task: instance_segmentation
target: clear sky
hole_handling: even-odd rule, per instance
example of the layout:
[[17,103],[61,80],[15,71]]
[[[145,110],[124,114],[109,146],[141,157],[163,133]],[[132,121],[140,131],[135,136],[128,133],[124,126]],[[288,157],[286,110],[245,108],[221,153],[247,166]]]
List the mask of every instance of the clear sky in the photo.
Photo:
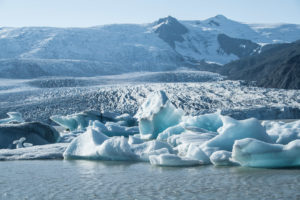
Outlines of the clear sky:
[[214,16],[218,14],[222,14],[231,19],[238,21],[252,23],[295,23],[300,24],[300,0],[0,0],[0,26],[11,26],[15,27],[26,26],[46,26],[69,27],[85,27],[105,24],[120,23],[143,23],[152,22],[162,17],[170,15],[182,20],[192,20],[196,19],[201,20]]

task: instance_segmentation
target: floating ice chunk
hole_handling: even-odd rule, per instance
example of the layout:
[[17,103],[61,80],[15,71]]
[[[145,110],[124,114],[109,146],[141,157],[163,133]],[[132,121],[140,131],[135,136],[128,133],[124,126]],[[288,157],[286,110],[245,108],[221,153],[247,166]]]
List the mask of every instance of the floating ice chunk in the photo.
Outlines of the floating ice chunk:
[[68,144],[62,143],[54,143],[56,144],[38,145],[34,146],[25,148],[13,149],[0,149],[0,161],[13,160],[27,160],[48,159],[63,159],[63,153],[67,147]]
[[22,114],[18,112],[9,112],[6,114],[10,117],[4,119],[0,119],[0,124],[15,123],[20,123],[24,122],[23,117],[22,119]]
[[217,135],[217,133],[211,132],[202,133],[196,132],[186,131],[179,135],[174,135],[168,138],[167,141],[170,144],[175,147],[182,144],[189,144],[196,143],[199,145],[200,145],[208,141],[213,138]]
[[220,150],[222,151],[217,151],[213,153],[210,157],[210,161],[216,166],[232,166],[239,165],[238,163],[233,161],[231,157],[232,153],[228,151]]
[[65,159],[98,159],[98,155],[96,151],[96,147],[101,144],[106,140],[108,139],[108,137],[100,132],[91,128],[88,128],[87,131],[80,135],[72,141],[66,150],[63,155]]
[[134,135],[130,135],[128,141],[128,142],[130,145],[135,144],[140,144],[144,142],[144,140],[140,139],[140,135],[138,134]]
[[185,157],[195,160],[197,160],[201,161],[202,164],[210,164],[210,160],[209,158],[202,150],[198,145],[192,144],[190,144],[187,153]]
[[179,124],[168,128],[162,132],[158,135],[157,139],[162,140],[167,140],[169,136],[178,135],[186,131],[199,132],[205,133],[206,132],[216,132],[218,128],[220,128],[223,124],[222,119],[221,121],[221,116],[220,112],[216,112],[216,113],[207,114],[196,116],[183,116],[182,118],[182,122]]
[[111,122],[115,122],[115,126],[133,126],[136,124],[136,120],[131,116],[129,114],[125,114],[119,115],[118,113],[112,112],[101,112],[103,113],[96,111],[84,111],[84,112],[72,114],[73,115],[62,116],[58,115],[52,116],[49,118],[58,124],[70,130],[70,131],[79,130],[84,130],[89,126],[89,122],[92,121],[98,121],[102,123]]
[[159,134],[157,138],[159,140],[167,140],[170,136],[174,135],[178,135],[182,133],[186,130],[183,126],[182,124],[179,124],[168,128],[162,132],[160,133]]
[[29,123],[13,124],[1,124],[0,127],[0,149],[3,148],[15,148],[15,145],[13,143],[15,140],[19,140],[20,138],[25,137],[28,143],[30,143],[34,145],[41,145],[58,142],[59,137],[59,133],[52,127],[48,125],[38,122],[27,122]]
[[127,160],[132,161],[137,160],[137,157],[131,149],[129,144],[128,143],[128,139],[122,136],[123,137],[113,137],[106,140],[101,145],[97,147],[97,155],[99,159],[104,160],[124,161]]
[[149,156],[152,155],[158,155],[164,153],[173,153],[173,151],[172,147],[168,144],[167,143],[155,140],[153,140],[151,141],[145,142],[140,144],[132,145],[131,146],[132,149],[135,154],[139,156],[139,160],[144,161],[149,161]]
[[142,105],[136,115],[138,119],[139,123],[139,128],[142,139],[153,139],[157,137],[159,133],[163,131],[169,127],[173,126],[179,123],[183,115],[183,111],[178,109],[171,103],[166,95],[164,91],[158,91],[148,97],[146,101]]
[[262,122],[262,125],[267,128],[266,129],[267,132],[272,139],[274,143],[283,144],[287,144],[292,141],[298,139],[300,139],[300,120],[298,120],[293,122],[288,123],[271,121],[266,121]]
[[112,122],[106,122],[105,127],[106,125],[107,131],[103,131],[103,133],[110,137],[113,136],[123,136],[128,137],[129,135],[133,135],[139,133],[139,129],[138,126],[130,127],[128,127],[122,126],[116,123]]
[[178,156],[179,155],[171,154],[162,154],[158,155],[153,155],[149,156],[149,158],[151,165],[164,166],[180,167],[181,166],[194,166],[202,164],[200,161],[196,160],[194,160]]
[[243,166],[253,167],[272,168],[291,167],[300,166],[300,140],[295,140],[291,142],[286,145],[276,144],[270,144],[265,142],[249,138],[244,139],[235,141],[233,148],[232,156],[233,160],[237,162]]
[[94,128],[92,129],[96,129],[100,131],[104,134],[110,137],[115,136],[123,136],[128,137],[129,135],[133,135],[139,133],[139,128],[136,126],[132,127],[128,127],[122,126],[117,123],[113,122],[107,122],[104,124],[98,121],[94,121],[90,123],[92,124],[90,125]]
[[75,139],[77,137],[81,134],[85,132],[86,131],[80,130],[75,130],[77,131],[66,132],[62,132],[60,133],[60,137],[58,141],[60,143],[71,143],[73,139]]
[[16,145],[16,149],[21,148],[33,146],[31,143],[25,143],[23,142],[27,139],[24,137],[22,137],[18,140],[13,141],[13,144]]
[[[212,132],[216,132],[223,124],[222,117],[219,111],[215,113],[206,114],[197,116],[185,116],[182,118],[182,122],[186,128],[191,130],[192,126],[193,127],[204,129]],[[188,128],[189,127],[191,128]]]
[[72,131],[79,129],[84,129],[89,125],[89,121],[92,120],[100,120],[101,116],[100,117],[100,112],[94,111],[85,111],[83,112],[65,116],[55,115],[50,117],[51,120],[64,127]]
[[222,127],[218,129],[219,135],[213,138],[203,145],[202,149],[204,150],[207,155],[210,155],[215,151],[221,150],[232,151],[232,147],[234,143],[235,140],[237,140],[245,138],[254,138],[263,141],[267,142],[271,142],[271,138],[267,135],[264,127],[260,124],[258,120],[254,118],[250,118],[245,120],[236,120],[227,116],[222,116],[221,118],[223,123]]

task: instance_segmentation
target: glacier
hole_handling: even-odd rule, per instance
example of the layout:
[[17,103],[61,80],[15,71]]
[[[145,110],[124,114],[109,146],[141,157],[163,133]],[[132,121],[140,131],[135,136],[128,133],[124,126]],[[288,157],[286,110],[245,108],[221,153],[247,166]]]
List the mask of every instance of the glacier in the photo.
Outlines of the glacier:
[[[37,159],[79,159],[96,160],[146,162],[156,166],[177,167],[207,165],[212,164],[216,166],[235,166],[271,168],[294,167],[300,166],[299,145],[299,126],[300,120],[291,122],[269,121],[260,121],[254,118],[239,120],[223,115],[222,111],[194,116],[189,115],[172,103],[165,91],[156,90],[144,100],[135,116],[126,113],[120,114],[116,112],[88,111],[65,116],[61,115],[54,119],[69,130],[57,132],[51,126],[47,126],[50,132],[44,131],[41,127],[36,134],[52,140],[56,144],[42,143],[34,143],[32,138],[27,135],[19,135],[7,144],[13,144],[19,149],[0,149],[0,160]],[[24,130],[31,130],[42,125],[30,125],[30,122],[15,124],[9,122],[0,126],[0,136],[6,135],[1,128],[6,127],[11,127],[11,135],[17,134],[20,127],[25,127]],[[24,140],[34,145],[24,144]]]

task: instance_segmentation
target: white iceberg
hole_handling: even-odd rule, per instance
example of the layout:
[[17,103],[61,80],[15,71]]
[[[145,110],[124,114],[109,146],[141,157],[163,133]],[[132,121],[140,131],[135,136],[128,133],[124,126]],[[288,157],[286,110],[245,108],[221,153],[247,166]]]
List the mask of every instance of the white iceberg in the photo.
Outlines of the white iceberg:
[[211,163],[215,165],[216,166],[232,166],[239,165],[238,163],[233,161],[231,157],[232,157],[232,153],[228,151],[220,150],[222,151],[217,151],[213,153],[210,157],[210,159]]
[[137,157],[132,150],[129,144],[128,143],[128,139],[122,136],[120,137],[113,137],[106,140],[101,145],[97,147],[97,155],[98,159],[105,160],[124,161],[132,161],[137,160]]
[[114,122],[107,122],[104,124],[99,121],[93,121],[90,125],[95,129],[99,129],[102,133],[110,137],[115,136],[123,136],[127,137],[130,135],[138,134],[139,133],[139,129],[138,126],[129,127],[123,126],[118,123]]
[[232,155],[233,160],[237,162],[242,166],[253,167],[271,168],[294,167],[300,167],[300,140],[295,140],[291,142],[286,145],[276,144],[272,144],[257,140],[256,139],[246,138],[247,139],[239,140],[235,141],[233,148]]
[[97,148],[97,146],[102,144],[104,141],[108,139],[108,137],[100,132],[91,128],[88,128],[87,131],[80,135],[71,142],[66,150],[63,155],[65,159],[98,159]]
[[176,167],[185,166],[194,166],[203,164],[200,161],[186,158],[182,157],[179,156],[174,154],[170,154],[166,153],[166,154],[155,155],[151,155],[149,158],[151,165],[164,166]]
[[18,112],[9,112],[6,114],[10,117],[4,119],[0,119],[0,124],[16,123],[23,123],[24,121],[22,117],[22,114]]
[[31,160],[52,159],[63,159],[63,153],[67,147],[68,145],[69,144],[61,143],[54,143],[56,144],[38,145],[34,146],[25,148],[11,149],[0,149],[0,161],[19,160]]
[[18,140],[13,141],[13,144],[16,145],[16,149],[21,148],[33,146],[31,143],[25,143],[26,139],[25,137],[22,137]]
[[223,123],[223,126],[218,129],[218,135],[207,142],[202,146],[202,148],[205,152],[206,154],[210,156],[213,152],[220,150],[232,151],[232,148],[235,141],[238,140],[245,138],[254,138],[263,141],[267,142],[271,142],[271,138],[267,135],[265,128],[262,126],[258,120],[254,118],[250,118],[245,120],[236,120],[230,117],[226,116],[222,116],[221,118]]
[[210,163],[210,158],[205,154],[199,146],[195,144],[191,144],[190,146],[189,144],[189,147],[185,156],[186,157],[191,159],[200,161],[203,164],[210,164],[211,162]]
[[160,133],[169,127],[173,126],[179,123],[183,115],[184,114],[182,110],[178,109],[171,103],[166,95],[164,91],[158,91],[148,97],[146,101],[142,105],[136,115],[138,119],[139,123],[139,128],[142,139],[155,139],[158,135]]
[[155,140],[151,140],[153,141],[149,141],[139,144],[135,144],[131,145],[131,147],[133,151],[139,158],[139,160],[149,162],[149,156],[154,155],[156,155],[168,153],[173,153],[173,151],[172,147],[168,144],[167,143]]
[[266,129],[267,133],[272,139],[274,143],[283,144],[287,144],[292,141],[298,139],[300,139],[300,120],[298,120],[296,121],[287,123],[278,121],[263,121],[262,124]]
[[182,121],[178,124],[174,126],[168,128],[162,132],[158,135],[157,139],[162,140],[167,140],[169,136],[178,135],[184,133],[185,131],[200,132],[204,133],[209,132],[217,132],[217,129],[221,127],[223,123],[221,119],[221,115],[219,111],[215,113],[207,114],[196,116],[184,116],[182,117]]

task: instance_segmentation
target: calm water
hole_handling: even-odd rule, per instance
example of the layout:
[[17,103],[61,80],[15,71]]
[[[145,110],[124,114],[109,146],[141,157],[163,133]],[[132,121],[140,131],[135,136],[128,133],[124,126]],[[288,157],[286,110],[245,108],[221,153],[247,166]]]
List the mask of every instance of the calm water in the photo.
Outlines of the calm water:
[[149,199],[256,199],[268,199],[272,200],[285,199],[300,199],[300,169],[284,170],[259,169],[236,167],[222,167],[206,166],[186,168],[168,168],[154,167],[147,163],[100,162],[86,161],[11,161],[9,162],[0,162],[0,199],[35,199],[39,200],[44,199]]

